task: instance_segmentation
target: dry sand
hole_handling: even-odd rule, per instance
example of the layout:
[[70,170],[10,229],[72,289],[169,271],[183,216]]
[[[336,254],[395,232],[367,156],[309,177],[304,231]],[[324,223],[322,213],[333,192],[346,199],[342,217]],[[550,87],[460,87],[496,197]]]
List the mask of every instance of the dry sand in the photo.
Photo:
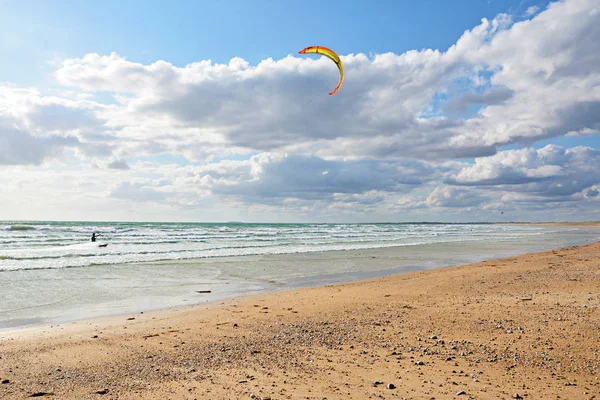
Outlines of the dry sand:
[[45,394],[57,399],[250,399],[252,394],[259,399],[512,399],[583,399],[600,398],[598,375],[600,371],[600,241],[592,244],[448,268],[412,273],[347,284],[287,291],[232,300],[211,306],[198,306],[0,334],[0,399],[22,399]]

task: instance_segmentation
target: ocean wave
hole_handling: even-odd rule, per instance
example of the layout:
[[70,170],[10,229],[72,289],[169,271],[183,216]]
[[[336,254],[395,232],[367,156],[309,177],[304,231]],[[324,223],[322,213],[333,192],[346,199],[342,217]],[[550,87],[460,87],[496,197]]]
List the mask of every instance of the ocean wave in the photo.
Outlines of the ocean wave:
[[[404,243],[352,243],[302,244],[288,243],[281,246],[254,246],[218,247],[200,250],[172,251],[167,253],[155,252],[142,252],[126,254],[112,254],[95,257],[89,257],[71,260],[76,261],[83,261],[88,258],[90,261],[83,263],[79,262],[69,263],[67,259],[62,258],[63,263],[51,265],[44,263],[37,263],[43,265],[26,265],[20,266],[12,265],[4,266],[0,263],[0,272],[5,272],[19,270],[39,270],[73,268],[81,268],[99,266],[125,264],[140,264],[170,261],[174,262],[197,259],[206,259],[230,257],[280,255],[305,254],[323,252],[365,250],[371,250],[396,247],[402,247],[470,241],[478,241],[487,240],[484,238],[473,238],[472,240],[458,239],[432,243],[424,241],[416,241]],[[44,260],[12,260],[20,263],[24,261],[42,261]]]
[[[332,251],[406,246],[412,243],[427,244],[481,240],[502,241],[548,234],[557,234],[561,229],[533,229],[526,227],[483,224],[338,224],[246,224],[90,223],[57,223],[30,221],[4,221],[4,226],[0,226],[0,270],[77,268],[95,265],[142,263],[161,261],[176,261],[185,259],[278,254],[311,253],[315,251]],[[89,240],[88,232],[99,232],[103,235],[102,242],[109,242],[108,248],[99,250]]]

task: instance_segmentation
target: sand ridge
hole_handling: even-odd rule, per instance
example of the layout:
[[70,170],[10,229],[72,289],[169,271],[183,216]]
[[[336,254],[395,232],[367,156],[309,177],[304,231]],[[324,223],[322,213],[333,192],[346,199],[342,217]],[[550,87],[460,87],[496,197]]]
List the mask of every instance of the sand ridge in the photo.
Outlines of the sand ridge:
[[352,283],[286,291],[231,300],[212,306],[198,306],[0,334],[0,399],[21,399],[36,395],[64,399],[236,399],[252,398],[274,399],[511,399],[583,399],[600,398],[598,376],[600,369],[600,241],[591,244],[428,271],[417,272]]

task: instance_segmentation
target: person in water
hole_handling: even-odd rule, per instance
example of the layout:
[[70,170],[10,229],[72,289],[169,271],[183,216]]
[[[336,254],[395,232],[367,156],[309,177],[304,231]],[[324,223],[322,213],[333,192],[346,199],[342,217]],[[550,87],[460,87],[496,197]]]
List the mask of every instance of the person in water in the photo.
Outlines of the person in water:
[[92,242],[95,242],[96,240],[96,233],[93,233],[91,239]]

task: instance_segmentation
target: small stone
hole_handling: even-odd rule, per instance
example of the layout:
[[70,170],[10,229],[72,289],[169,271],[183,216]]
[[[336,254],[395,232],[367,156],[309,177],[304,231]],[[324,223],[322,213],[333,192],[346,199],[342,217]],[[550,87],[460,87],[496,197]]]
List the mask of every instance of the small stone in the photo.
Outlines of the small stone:
[[419,361],[415,363],[415,365],[419,365],[420,366],[424,365],[424,362],[423,361]]
[[523,398],[520,394],[516,393],[517,394],[513,395],[513,398],[516,399],[523,399]]
[[251,392],[250,397],[252,399],[256,398],[256,396],[253,392],[252,394]]
[[467,394],[466,391],[460,391],[456,393],[456,396],[466,395]]
[[429,338],[434,340],[439,338],[438,337],[437,335],[436,335],[434,335]]
[[108,393],[108,389],[103,389],[98,391],[94,392],[97,394],[103,395]]
[[387,386],[388,389],[395,389],[396,387],[393,383],[389,383]]
[[7,379],[5,379],[0,382],[3,384],[7,384],[11,382]]

